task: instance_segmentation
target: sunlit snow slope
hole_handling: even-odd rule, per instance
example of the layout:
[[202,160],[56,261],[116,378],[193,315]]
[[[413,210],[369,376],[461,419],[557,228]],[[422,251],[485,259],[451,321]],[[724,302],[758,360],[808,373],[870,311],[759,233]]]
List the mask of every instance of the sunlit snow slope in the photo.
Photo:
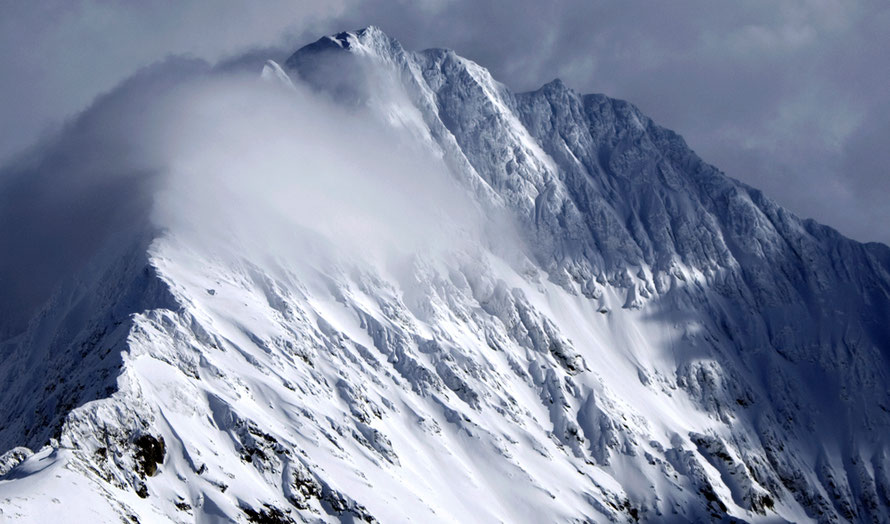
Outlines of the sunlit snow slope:
[[[853,242],[827,227],[797,217],[700,160],[678,135],[653,123],[629,103],[598,95],[578,95],[557,80],[531,93],[513,94],[478,65],[447,50],[409,52],[375,28],[325,38],[296,52],[283,66],[270,62],[247,91],[285,101],[307,96],[375,121],[401,140],[391,148],[350,141],[351,125],[331,134],[324,119],[298,113],[284,119],[305,132],[300,141],[318,140],[340,157],[334,169],[313,161],[311,148],[283,166],[268,160],[297,146],[286,133],[231,142],[225,125],[199,129],[219,147],[219,162],[180,161],[176,168],[192,174],[185,183],[148,184],[149,210],[133,212],[82,257],[23,330],[5,326],[0,373],[0,474],[0,518],[37,522],[298,522],[302,521],[459,522],[890,522],[890,248]],[[66,129],[88,151],[91,121],[128,92],[124,85]],[[404,162],[412,169],[405,176],[337,185],[337,173],[366,170],[377,173]],[[249,182],[271,168],[300,183],[270,186]],[[276,118],[216,91],[210,97],[222,106],[243,105],[263,123]],[[39,162],[14,174],[51,182],[65,170],[47,172]],[[447,180],[426,183],[425,157]],[[211,176],[243,161],[232,181]],[[196,148],[184,141],[176,159]],[[225,184],[233,200],[216,200]]]

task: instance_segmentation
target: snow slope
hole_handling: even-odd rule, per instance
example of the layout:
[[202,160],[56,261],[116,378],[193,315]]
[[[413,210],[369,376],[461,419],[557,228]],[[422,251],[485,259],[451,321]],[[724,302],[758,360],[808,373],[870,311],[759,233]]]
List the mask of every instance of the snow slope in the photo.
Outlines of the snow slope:
[[[2,342],[0,426],[0,465],[0,516],[18,520],[225,522],[357,521],[876,522],[890,522],[890,390],[890,249],[856,243],[821,225],[799,219],[759,193],[705,164],[675,133],[657,126],[630,104],[600,95],[578,95],[557,80],[531,93],[512,93],[480,66],[447,50],[408,51],[374,27],[324,38],[298,51],[282,67],[268,63],[261,77],[291,97],[307,85],[333,104],[369,113],[445,165],[452,183],[484,217],[477,237],[460,226],[435,235],[436,242],[376,256],[368,245],[338,246],[337,236],[300,238],[293,249],[249,249],[250,228],[221,243],[200,241],[208,231],[151,222],[107,239],[73,279],[62,286],[25,330]],[[411,207],[388,226],[413,230],[437,227]],[[202,200],[197,190],[177,196],[183,209]],[[271,213],[262,229],[276,229]],[[288,166],[296,175],[309,164]],[[392,155],[411,154],[394,145]]]

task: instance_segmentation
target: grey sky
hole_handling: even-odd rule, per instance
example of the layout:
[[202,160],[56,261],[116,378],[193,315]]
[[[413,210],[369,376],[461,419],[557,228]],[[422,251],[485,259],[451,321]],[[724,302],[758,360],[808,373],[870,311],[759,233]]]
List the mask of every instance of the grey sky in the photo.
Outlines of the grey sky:
[[883,0],[809,0],[725,2],[676,0],[670,2],[569,0],[560,2],[518,1],[429,0],[384,2],[271,0],[267,2],[221,0],[197,2],[44,0],[0,3],[0,160],[7,158],[140,68],[169,54],[190,54],[213,61],[260,49],[257,55],[283,53],[333,31],[375,24],[410,48],[449,47],[489,68],[494,76],[516,90],[531,90],[558,76],[577,91],[603,93],[632,101],[658,122],[683,134],[692,148],[729,175],[754,185],[802,216],[813,217],[859,240],[890,242],[890,204],[890,150],[885,143],[890,135],[890,59],[890,4]]

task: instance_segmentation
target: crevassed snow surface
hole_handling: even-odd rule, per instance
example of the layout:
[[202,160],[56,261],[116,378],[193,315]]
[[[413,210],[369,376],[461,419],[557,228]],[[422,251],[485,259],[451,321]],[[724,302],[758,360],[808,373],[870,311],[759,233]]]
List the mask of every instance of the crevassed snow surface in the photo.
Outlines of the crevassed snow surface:
[[318,521],[511,522],[594,521],[890,522],[890,391],[890,251],[884,246],[858,244],[821,225],[799,219],[762,195],[702,162],[677,135],[654,124],[630,104],[598,95],[578,95],[557,80],[532,93],[513,94],[481,67],[446,50],[409,52],[375,28],[324,38],[296,52],[283,67],[268,63],[261,77],[291,93],[307,84],[337,104],[367,110],[387,126],[399,127],[446,167],[452,181],[485,217],[511,222],[517,245],[509,248],[488,233],[470,242],[380,258],[320,244],[324,257],[288,250],[271,254],[195,240],[194,231],[147,226],[116,237],[55,294],[26,330],[2,342],[0,431],[0,491],[0,517],[13,521],[266,522]]

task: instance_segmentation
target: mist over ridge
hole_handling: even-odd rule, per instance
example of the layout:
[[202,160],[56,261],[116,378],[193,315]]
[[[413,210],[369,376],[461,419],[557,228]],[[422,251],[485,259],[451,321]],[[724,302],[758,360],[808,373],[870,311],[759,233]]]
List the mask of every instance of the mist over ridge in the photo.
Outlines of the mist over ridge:
[[803,219],[701,159],[682,138],[624,100],[578,92],[559,79],[517,94],[484,67],[448,49],[410,50],[375,26],[324,36],[278,63],[253,56],[216,65],[174,57],[146,69],[99,99],[56,135],[0,171],[0,244],[13,248],[0,254],[0,385],[0,515],[37,522],[57,519],[61,509],[72,520],[208,522],[586,521],[635,522],[882,522],[890,517],[890,247],[856,242],[817,222]]

